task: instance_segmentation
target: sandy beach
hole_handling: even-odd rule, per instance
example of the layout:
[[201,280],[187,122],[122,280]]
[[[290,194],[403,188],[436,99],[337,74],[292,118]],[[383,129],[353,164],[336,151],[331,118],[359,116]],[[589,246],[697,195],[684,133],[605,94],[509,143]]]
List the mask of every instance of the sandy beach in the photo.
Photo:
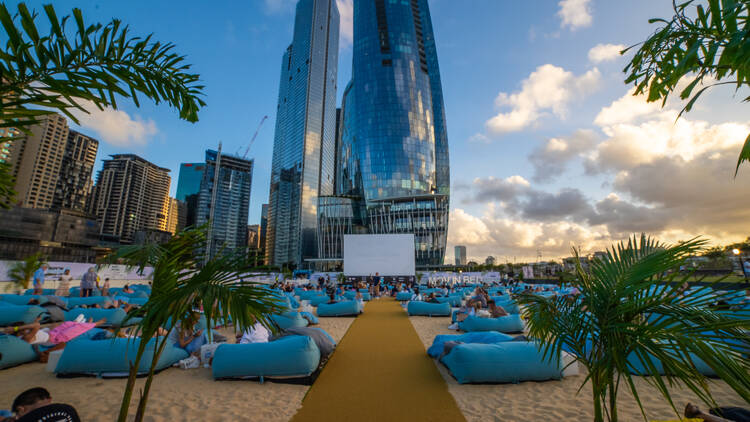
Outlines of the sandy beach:
[[[515,384],[487,385],[459,385],[442,364],[435,362],[457,404],[468,421],[494,421],[513,422],[569,420],[593,420],[593,405],[590,384],[576,394],[584,377],[580,375],[566,378],[560,381],[526,382]],[[659,420],[676,419],[675,413],[654,388],[649,385],[644,378],[636,377],[636,385],[649,420]],[[461,333],[447,328],[450,323],[450,318],[413,317],[410,320],[426,349],[431,345],[435,336],[439,334],[454,334]],[[636,402],[623,384],[620,389],[620,396],[618,401],[620,421],[644,421]],[[747,404],[723,382],[715,381],[710,383],[715,400],[722,406],[746,406]],[[700,403],[697,397],[689,391],[676,389],[671,392],[676,407],[682,412],[687,402]]]
[[[213,381],[210,367],[188,370],[169,368],[156,375],[149,399],[146,420],[155,422],[251,420],[264,421],[289,421],[300,406],[309,386],[268,382],[261,384],[256,381]],[[9,409],[15,396],[26,389],[39,386],[47,388],[55,401],[74,405],[83,421],[115,421],[127,379],[98,379],[94,377],[58,378],[53,374],[45,371],[44,364],[31,363],[0,371],[0,408]],[[355,318],[337,318],[321,318],[318,327],[323,328],[339,343]],[[134,415],[137,404],[137,388],[131,407],[131,415]],[[226,335],[233,341],[233,330],[219,330]],[[145,379],[139,379],[138,388],[143,385]]]

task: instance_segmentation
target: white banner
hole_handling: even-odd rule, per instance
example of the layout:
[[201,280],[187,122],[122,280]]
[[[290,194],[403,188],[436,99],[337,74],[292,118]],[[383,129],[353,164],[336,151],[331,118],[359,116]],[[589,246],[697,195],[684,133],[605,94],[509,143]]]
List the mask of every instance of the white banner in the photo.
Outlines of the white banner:
[[[125,265],[106,265],[98,268],[97,273],[102,281],[107,278],[111,280],[124,280],[133,281],[148,280],[153,270],[151,267],[145,268],[143,274],[138,274],[137,269],[133,269],[129,271]],[[96,267],[94,264],[50,261],[48,263],[48,269],[44,277],[49,280],[58,280],[65,269],[69,269],[73,279],[78,280],[90,267]],[[8,272],[17,261],[0,261],[0,281],[11,281]]]

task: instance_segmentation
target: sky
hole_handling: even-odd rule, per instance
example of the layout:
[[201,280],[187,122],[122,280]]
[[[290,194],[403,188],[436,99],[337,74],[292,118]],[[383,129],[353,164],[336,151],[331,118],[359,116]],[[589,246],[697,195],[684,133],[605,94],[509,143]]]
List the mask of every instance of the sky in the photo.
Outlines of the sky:
[[[452,195],[446,262],[453,262],[453,245],[466,245],[469,259],[482,260],[492,254],[502,263],[555,259],[570,255],[571,247],[579,247],[585,255],[644,231],[668,243],[704,235],[713,245],[737,241],[750,237],[750,166],[745,166],[734,179],[734,168],[742,142],[750,131],[744,96],[728,87],[709,91],[689,114],[676,118],[683,105],[677,98],[663,106],[632,95],[632,87],[625,84],[623,70],[633,52],[620,56],[620,50],[644,40],[657,28],[648,18],[672,16],[671,0],[545,0],[429,0],[443,85],[450,152]],[[248,223],[259,223],[261,205],[268,201],[275,116],[282,54],[292,39],[295,0],[249,0],[241,2],[167,1],[56,1],[58,15],[67,14],[73,6],[81,8],[86,22],[107,22],[116,17],[130,26],[133,35],[153,34],[156,41],[173,42],[205,84],[205,106],[195,124],[180,121],[176,112],[164,105],[122,103],[121,109],[96,112],[82,118],[80,130],[101,140],[96,170],[111,153],[135,153],[172,172],[171,195],[175,193],[180,162],[203,162],[205,150],[223,143],[224,152],[243,154],[264,115],[268,116],[248,154],[255,161]],[[352,0],[337,0],[342,18],[340,37],[338,99],[351,75]],[[42,2],[31,1],[28,5],[41,11]]]

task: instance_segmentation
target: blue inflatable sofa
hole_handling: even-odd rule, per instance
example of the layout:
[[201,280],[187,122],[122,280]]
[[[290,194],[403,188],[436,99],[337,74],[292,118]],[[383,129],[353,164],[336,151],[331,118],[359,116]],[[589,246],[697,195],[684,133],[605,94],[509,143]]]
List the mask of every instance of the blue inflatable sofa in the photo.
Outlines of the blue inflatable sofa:
[[252,377],[307,377],[316,371],[320,362],[320,351],[314,341],[308,336],[284,336],[276,341],[265,343],[235,344],[222,344],[215,350],[212,366],[214,379]]
[[475,343],[458,345],[442,358],[443,363],[460,384],[471,383],[516,383],[524,381],[542,381],[562,378],[563,369],[561,363],[547,361],[534,343],[510,341],[498,343],[486,344]]
[[317,315],[320,317],[355,316],[363,311],[357,301],[342,301],[332,304],[323,303],[317,306]]
[[522,332],[524,329],[524,324],[519,314],[511,314],[511,315],[495,318],[486,318],[474,316],[469,316],[463,321],[459,323],[459,329],[466,332],[485,331],[496,331],[504,333],[513,333]]
[[499,343],[513,340],[513,337],[509,335],[497,332],[488,331],[486,332],[473,332],[460,335],[454,335],[450,334],[444,335],[438,335],[434,338],[433,343],[427,350],[428,355],[434,358],[438,358],[443,352],[445,343],[451,341],[465,343],[479,343],[484,344]]
[[407,306],[407,311],[409,316],[451,316],[451,307],[449,303],[432,303],[417,301],[410,301]]
[[278,325],[281,330],[285,330],[289,328],[300,327],[306,327],[308,324],[308,320],[303,317],[299,312],[289,312],[279,315],[271,315],[271,319]]
[[33,361],[37,359],[37,355],[30,344],[15,336],[11,335],[0,334],[0,369],[3,369],[29,362]]

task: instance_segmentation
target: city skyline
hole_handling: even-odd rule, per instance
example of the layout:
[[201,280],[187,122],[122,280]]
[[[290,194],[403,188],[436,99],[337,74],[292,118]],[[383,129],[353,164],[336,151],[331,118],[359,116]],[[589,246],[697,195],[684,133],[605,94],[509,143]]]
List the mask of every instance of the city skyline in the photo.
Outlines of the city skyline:
[[[463,244],[479,258],[489,255],[534,258],[540,248],[546,257],[568,256],[571,245],[593,251],[634,231],[645,231],[671,242],[705,233],[715,245],[744,239],[746,234],[748,171],[741,168],[737,180],[731,180],[738,146],[748,131],[742,104],[729,100],[731,91],[719,90],[674,124],[681,105],[671,100],[665,109],[630,96],[621,71],[627,59],[619,57],[619,49],[643,40],[653,29],[647,22],[648,18],[671,16],[669,2],[578,2],[582,7],[562,9],[565,2],[509,3],[477,0],[471,8],[439,0],[430,3],[441,62],[451,154],[453,197],[446,262],[452,261],[452,245]],[[293,22],[294,1],[268,1],[204,12],[205,28],[180,28],[175,23],[198,8],[198,2],[185,2],[184,11],[157,4],[149,14],[138,13],[147,3],[104,4],[92,9],[90,2],[76,1],[66,5],[82,7],[87,18],[105,21],[116,15],[140,32],[158,28],[157,35],[175,42],[187,55],[207,84],[209,105],[195,126],[180,122],[168,111],[145,105],[141,110],[126,104],[121,112],[105,113],[82,120],[83,132],[101,141],[97,170],[103,156],[132,151],[176,172],[180,162],[188,162],[208,146],[222,139],[229,150],[244,148],[259,119],[274,109],[278,84],[278,52],[286,47]],[[272,129],[264,127],[250,152],[257,165],[249,223],[260,221],[260,205],[267,197]],[[347,9],[341,6],[343,19],[338,86],[343,89],[350,76],[345,64],[351,62],[351,32],[347,33]],[[239,89],[226,70],[250,68],[252,77]],[[29,2],[37,10],[42,2]]]

